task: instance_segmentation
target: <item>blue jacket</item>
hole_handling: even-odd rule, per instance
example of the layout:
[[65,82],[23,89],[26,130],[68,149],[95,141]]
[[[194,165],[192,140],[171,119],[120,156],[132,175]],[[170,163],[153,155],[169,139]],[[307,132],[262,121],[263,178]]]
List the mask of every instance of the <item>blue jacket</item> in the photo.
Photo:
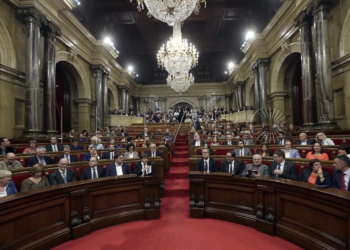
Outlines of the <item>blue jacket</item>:
[[18,192],[16,187],[13,181],[10,181],[10,182],[6,189],[7,195],[17,194]]

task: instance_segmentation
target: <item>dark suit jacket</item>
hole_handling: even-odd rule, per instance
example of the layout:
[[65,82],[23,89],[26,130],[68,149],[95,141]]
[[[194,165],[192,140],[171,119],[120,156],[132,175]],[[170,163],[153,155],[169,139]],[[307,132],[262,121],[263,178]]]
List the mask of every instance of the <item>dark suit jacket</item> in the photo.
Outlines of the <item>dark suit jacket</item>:
[[[34,166],[34,165],[39,163],[37,157],[38,156],[34,156],[30,158],[29,158],[27,162],[26,167],[30,167]],[[50,165],[54,163],[53,162],[51,158],[52,157],[46,156],[44,156],[44,159],[46,163],[46,165]]]
[[[311,145],[316,141],[312,139],[307,139],[307,145]],[[299,140],[298,139],[295,143],[295,144],[300,145],[301,145],[301,141]]]
[[[158,150],[156,150],[156,156],[162,157],[162,152]],[[151,157],[152,154],[150,149],[147,153],[148,157]]]
[[[70,162],[77,162],[78,160],[76,156],[70,155]],[[57,159],[56,162],[58,163],[60,159],[64,158],[64,155],[60,155]]]
[[70,149],[73,150],[84,150],[83,147],[78,145],[76,148],[72,145],[70,145]]
[[91,155],[89,152],[88,154],[84,154],[82,158],[82,161],[89,161],[91,157]]
[[[235,145],[238,143],[236,141],[232,140],[231,143],[231,145]],[[222,145],[228,145],[228,141],[224,141]]]
[[[117,176],[116,170],[115,163],[110,164],[107,168],[107,171],[106,176]],[[132,174],[132,172],[128,163],[123,162],[122,167],[122,169],[123,175],[130,174]]]
[[197,130],[201,130],[201,125],[199,121],[197,119],[196,122],[194,124],[194,128]]
[[[203,146],[204,146],[205,143],[204,140],[200,140],[200,145]],[[195,146],[196,145],[196,141],[194,140],[191,144],[191,146]]]
[[[47,152],[53,152],[52,145],[50,144],[45,146]],[[63,146],[61,144],[57,144],[57,150],[59,151],[63,151]]]
[[[243,172],[244,168],[241,160],[235,159],[234,160],[234,174],[237,175],[241,174]],[[228,174],[229,170],[229,162],[225,161],[224,161],[221,166],[221,172],[227,172]]]
[[[336,189],[342,190],[341,180],[342,172],[341,172],[337,170],[335,168],[333,172],[332,187]],[[350,190],[350,182],[349,180],[347,191],[348,193]]]
[[102,156],[102,159],[110,159],[110,151],[106,152],[104,152]]
[[[325,185],[332,186],[332,181],[330,175],[326,172],[325,171],[323,172],[324,180],[322,183],[319,177],[317,177],[316,181],[316,185]],[[309,169],[305,169],[302,173],[299,179],[303,182],[308,182],[308,180],[312,172],[313,171]]]
[[[216,160],[212,158],[209,158],[209,172],[218,172],[218,164]],[[197,171],[204,171],[204,162],[203,158],[201,159],[199,159],[197,163]]]
[[[141,176],[142,174],[142,165],[141,161],[139,162],[136,164],[135,163],[134,170],[134,174],[138,174],[136,175]],[[149,162],[147,164],[152,166],[151,169],[151,173],[146,176],[156,175],[155,168],[153,164]]]
[[5,152],[6,154],[12,152],[10,153],[14,153],[17,151],[12,147],[10,146],[5,148]]
[[[83,180],[92,179],[91,170],[91,169],[92,168],[88,167],[84,169],[83,169],[81,174],[80,176],[80,180]],[[105,169],[102,167],[97,166],[97,172],[98,178],[103,177],[107,176],[106,175]]]
[[[293,162],[285,161],[284,170],[283,168],[282,178],[294,180],[298,180],[298,177],[296,168]],[[272,161],[269,169],[270,173],[270,176],[277,176],[274,174],[274,170],[277,169],[278,164],[274,161]]]
[[[275,139],[275,145],[281,145],[281,140],[277,139],[276,141]],[[286,139],[282,139],[284,140],[283,143],[285,143],[286,141]],[[285,144],[283,144],[283,145],[284,145]]]
[[16,187],[13,181],[10,181],[6,189],[7,195],[8,197],[8,195],[17,194],[18,192]]
[[[49,175],[49,179],[50,185],[64,184],[65,183],[63,179],[59,169],[57,169],[57,170],[53,172]],[[66,176],[67,174],[67,182],[71,182],[76,181],[76,178],[75,171],[70,169],[65,170],[67,171]]]

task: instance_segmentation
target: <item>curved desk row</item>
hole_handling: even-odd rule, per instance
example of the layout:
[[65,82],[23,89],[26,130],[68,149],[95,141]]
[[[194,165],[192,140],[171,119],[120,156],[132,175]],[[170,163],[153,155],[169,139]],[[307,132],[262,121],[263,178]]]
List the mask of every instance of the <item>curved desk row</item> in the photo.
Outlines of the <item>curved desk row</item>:
[[238,178],[226,173],[216,173],[206,174],[202,172],[190,171],[189,175],[190,183],[190,217],[195,218],[201,218],[205,217],[224,220],[246,225],[270,235],[275,235],[302,247],[306,249],[350,249],[350,193],[330,188],[320,189],[313,185],[296,181],[285,181],[281,179],[257,178]]
[[138,220],[160,219],[159,176],[139,178],[133,175],[116,177],[108,177],[85,181],[79,181],[26,192],[6,197],[0,199],[0,249],[48,249],[69,240],[81,237],[93,231],[116,224]]

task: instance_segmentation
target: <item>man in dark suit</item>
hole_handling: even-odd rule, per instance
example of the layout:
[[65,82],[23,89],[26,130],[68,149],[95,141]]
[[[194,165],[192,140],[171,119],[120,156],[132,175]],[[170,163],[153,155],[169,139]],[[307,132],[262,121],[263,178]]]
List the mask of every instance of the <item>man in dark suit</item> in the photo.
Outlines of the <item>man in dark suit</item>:
[[97,179],[95,178],[105,177],[106,175],[104,168],[102,167],[97,166],[98,162],[98,160],[96,157],[92,156],[89,161],[89,165],[90,167],[83,169],[81,174],[80,176],[80,180]]
[[198,119],[194,118],[193,119],[193,126],[195,130],[201,130],[201,128],[202,130],[201,125]]
[[89,161],[92,156],[97,157],[95,158],[100,159],[100,157],[97,153],[97,148],[95,146],[91,146],[93,147],[90,147],[89,152],[88,154],[84,154],[82,158],[82,161]]
[[67,159],[63,158],[59,160],[58,165],[59,169],[58,169],[49,175],[49,179],[50,185],[64,184],[64,183],[76,181],[76,178],[75,171],[67,168],[68,167],[68,163]]
[[115,162],[111,164],[107,167],[107,171],[106,176],[118,176],[123,175],[132,174],[132,172],[128,163],[124,163],[123,160],[123,154],[116,152],[114,156],[114,158]]
[[154,175],[156,174],[155,169],[152,163],[150,162],[148,162],[148,155],[146,154],[141,154],[141,158],[140,162],[136,163],[134,169],[134,174],[137,174],[137,176],[149,176]]
[[87,141],[86,137],[85,139],[83,133],[80,133],[78,137],[78,142],[87,142]]
[[221,168],[221,172],[225,172],[230,173],[237,175],[239,175],[243,172],[244,168],[241,160],[235,159],[236,154],[234,152],[230,151],[229,150],[226,154],[226,160],[222,163]]
[[71,144],[70,149],[74,151],[77,150],[83,150],[85,149],[81,146],[77,144],[79,143],[77,139],[73,139],[72,142],[72,146]]
[[223,145],[235,145],[236,143],[237,142],[233,141],[233,137],[230,133],[228,136],[227,134],[227,141],[223,142]]
[[10,141],[6,137],[2,137],[1,139],[0,137],[0,155],[6,155],[8,153],[15,153],[15,149],[12,147],[8,145],[10,145]]
[[40,164],[44,166],[53,164],[51,157],[45,155],[46,153],[46,149],[42,147],[38,147],[37,150],[37,155],[32,157],[28,159],[26,166],[27,167],[31,167],[35,165],[36,164]]
[[312,139],[307,139],[307,134],[303,132],[299,134],[299,140],[296,141],[295,144],[300,145],[311,145],[316,141]]
[[205,143],[204,140],[200,140],[200,136],[196,133],[194,136],[194,141],[191,142],[191,146],[204,146]]
[[57,138],[53,136],[52,136],[50,140],[50,144],[45,146],[47,152],[56,152],[61,151],[63,150],[63,146],[61,144],[57,144]]
[[108,150],[109,148],[109,151],[104,153],[103,152],[102,159],[107,159],[114,160],[115,148],[114,144],[110,144]]
[[339,155],[334,158],[333,163],[334,169],[332,182],[333,188],[349,192],[350,190],[350,159],[345,155]]
[[283,132],[278,132],[278,138],[279,139],[275,140],[275,144],[278,145],[283,145],[284,147],[285,141],[285,133]]
[[215,159],[209,158],[209,150],[207,149],[202,149],[202,154],[203,158],[198,160],[197,165],[197,171],[201,171],[209,173],[212,172],[218,172],[218,164],[216,160]]
[[151,151],[150,149],[147,153],[148,157],[158,157],[156,156],[162,157],[162,152],[158,150],[156,150],[157,148],[156,144],[151,144],[150,147]]
[[293,162],[286,161],[285,158],[285,153],[281,150],[276,150],[273,155],[274,160],[271,164],[269,169],[270,175],[271,176],[277,176],[278,178],[282,178],[294,180],[298,180],[298,177],[296,168]]
[[144,131],[142,135],[143,138],[150,137],[152,136],[152,132],[151,134],[148,130],[148,128],[144,128]]
[[57,159],[57,164],[60,160],[61,159],[67,159],[68,163],[75,162],[79,161],[78,160],[76,156],[70,155],[70,147],[67,145],[66,144],[63,148],[63,152],[64,154],[59,156]]

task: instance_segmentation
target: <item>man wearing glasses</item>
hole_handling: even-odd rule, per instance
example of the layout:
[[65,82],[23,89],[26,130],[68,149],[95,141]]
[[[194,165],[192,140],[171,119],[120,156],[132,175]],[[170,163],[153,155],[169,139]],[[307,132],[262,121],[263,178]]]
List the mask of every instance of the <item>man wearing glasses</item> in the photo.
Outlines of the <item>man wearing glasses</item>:
[[298,177],[296,168],[293,162],[286,161],[285,158],[285,153],[281,150],[276,150],[273,155],[273,161],[270,166],[270,176],[273,176],[279,178],[289,179],[294,180],[298,180]]
[[89,161],[89,165],[90,167],[83,169],[80,178],[80,180],[96,179],[96,178],[105,177],[105,171],[103,167],[101,167],[97,166],[98,162],[98,161],[97,157],[93,156],[92,156]]
[[234,152],[230,151],[229,150],[226,154],[226,159],[222,164],[221,168],[221,172],[225,172],[230,173],[236,175],[240,175],[243,171],[243,165],[241,160],[235,159],[236,154]]
[[150,147],[151,150],[147,152],[148,157],[158,157],[156,156],[162,157],[162,152],[158,150],[156,150],[157,148],[156,144],[151,144]]

